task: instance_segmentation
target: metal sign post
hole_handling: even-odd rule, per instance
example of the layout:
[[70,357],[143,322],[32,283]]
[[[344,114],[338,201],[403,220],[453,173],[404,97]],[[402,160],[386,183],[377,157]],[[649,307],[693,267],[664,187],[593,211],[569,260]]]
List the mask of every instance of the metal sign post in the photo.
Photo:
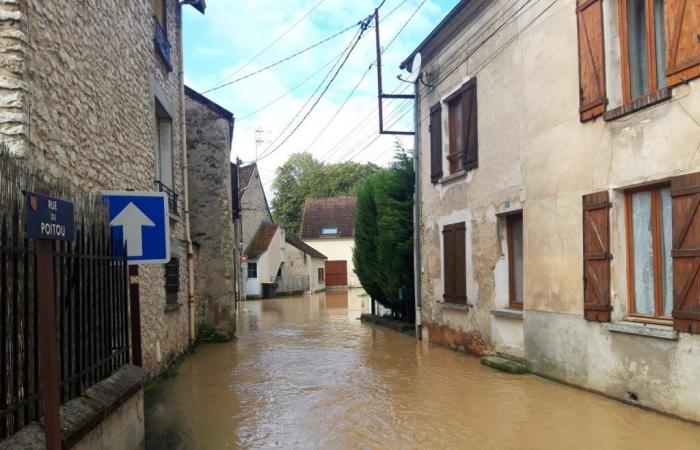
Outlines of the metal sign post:
[[27,236],[36,240],[37,284],[37,304],[39,324],[41,394],[44,417],[45,445],[48,450],[61,450],[60,416],[59,412],[60,406],[58,355],[57,323],[55,300],[53,240],[74,240],[74,208],[71,202],[30,192],[25,192],[25,220]]
[[164,192],[110,191],[103,193],[103,198],[109,205],[109,219],[115,245],[126,245],[127,258],[129,265],[129,286],[131,330],[132,336],[132,363],[137,366],[142,366],[142,347],[140,311],[140,291],[139,264],[160,264],[167,263],[170,259],[170,243],[168,197]]

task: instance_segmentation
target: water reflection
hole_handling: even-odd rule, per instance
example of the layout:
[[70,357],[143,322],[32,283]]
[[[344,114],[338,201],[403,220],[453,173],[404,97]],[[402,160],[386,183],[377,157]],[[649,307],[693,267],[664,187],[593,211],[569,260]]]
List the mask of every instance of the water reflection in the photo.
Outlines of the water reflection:
[[361,324],[356,318],[370,306],[359,290],[243,303],[238,341],[228,344],[202,346],[182,364],[177,377],[165,383],[160,391],[146,400],[147,449],[202,449],[266,447],[305,448],[442,448],[623,449],[698,448],[700,428],[530,376],[514,376],[497,373],[480,365],[477,359],[440,348],[428,346],[392,331]]

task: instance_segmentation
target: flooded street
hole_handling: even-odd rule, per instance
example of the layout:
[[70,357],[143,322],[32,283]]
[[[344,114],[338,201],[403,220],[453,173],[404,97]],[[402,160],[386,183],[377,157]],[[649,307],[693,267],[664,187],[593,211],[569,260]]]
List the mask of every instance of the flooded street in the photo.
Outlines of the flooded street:
[[535,377],[507,375],[482,366],[476,358],[428,345],[392,331],[359,323],[358,316],[368,305],[360,290],[243,303],[236,343],[203,345],[186,358],[176,375],[147,397],[146,412],[147,449],[294,448],[403,448],[538,449],[700,449],[700,427],[652,413]]

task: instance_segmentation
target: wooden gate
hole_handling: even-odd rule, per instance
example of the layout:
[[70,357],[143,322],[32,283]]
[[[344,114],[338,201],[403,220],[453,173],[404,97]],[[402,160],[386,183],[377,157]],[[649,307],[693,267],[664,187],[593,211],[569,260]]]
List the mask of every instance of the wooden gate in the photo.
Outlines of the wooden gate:
[[326,266],[326,287],[339,286],[347,286],[348,283],[347,278],[347,261],[343,260],[341,261],[326,261],[325,268]]

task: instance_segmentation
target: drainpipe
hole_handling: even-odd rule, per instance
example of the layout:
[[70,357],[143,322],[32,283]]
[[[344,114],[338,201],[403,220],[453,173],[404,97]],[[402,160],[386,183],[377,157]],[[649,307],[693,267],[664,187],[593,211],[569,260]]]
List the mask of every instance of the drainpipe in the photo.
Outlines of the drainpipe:
[[182,166],[183,178],[184,214],[185,230],[185,237],[187,244],[188,295],[189,331],[190,344],[194,343],[196,339],[195,316],[194,262],[193,244],[191,238],[189,206],[188,173],[188,166],[186,134],[185,101],[184,76],[183,31],[183,17],[182,4],[178,4],[179,26],[179,71],[181,95],[180,101],[181,117],[181,132],[183,162]]
[[421,242],[420,238],[421,222],[421,216],[420,167],[420,132],[421,128],[419,111],[420,107],[419,90],[419,82],[417,79],[414,84],[414,92],[415,96],[414,105],[414,160],[415,182],[414,207],[414,287],[415,309],[415,331],[417,340],[421,340],[421,307],[422,303],[421,294]]

